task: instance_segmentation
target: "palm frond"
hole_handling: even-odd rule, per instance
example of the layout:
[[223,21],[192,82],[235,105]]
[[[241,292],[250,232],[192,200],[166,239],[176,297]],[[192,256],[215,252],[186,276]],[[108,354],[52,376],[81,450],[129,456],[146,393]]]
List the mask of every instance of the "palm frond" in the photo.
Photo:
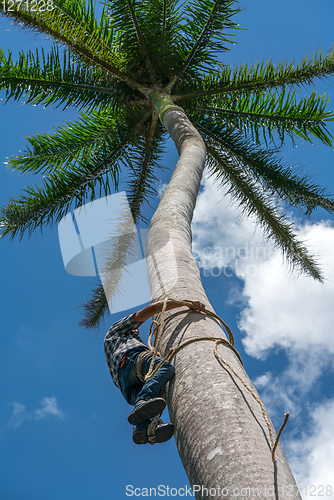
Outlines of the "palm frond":
[[154,186],[160,183],[153,172],[163,169],[161,162],[161,157],[163,152],[161,144],[164,131],[158,119],[157,112],[152,115],[151,127],[146,127],[145,134],[142,138],[136,153],[132,155],[130,164],[131,174],[127,183],[126,191],[130,206],[133,219],[137,223],[141,221],[148,222],[142,215],[142,209],[149,200],[158,194]]
[[153,67],[152,67],[149,55],[147,51],[146,43],[143,37],[138,21],[135,9],[134,2],[131,0],[126,0],[127,6],[130,11],[133,24],[138,42],[143,59],[144,64],[152,81],[156,80],[155,79],[155,75]]
[[87,201],[93,201],[96,196],[106,196],[111,193],[111,185],[117,190],[119,171],[119,165],[113,156],[109,158],[106,154],[99,158],[95,158],[76,169],[64,172],[58,172],[57,175],[50,174],[41,187],[35,186],[30,186],[23,190],[25,194],[21,195],[15,200],[11,198],[9,203],[1,209],[0,226],[3,230],[1,236],[9,235],[13,239],[18,233],[22,239],[24,232],[30,234],[37,228],[42,229],[42,225],[57,223],[67,214],[71,207],[77,208]]
[[[39,32],[48,34],[55,40],[69,47],[80,61],[84,61],[92,66],[96,66],[107,72],[112,76],[126,83],[146,95],[148,90],[127,74],[122,71],[122,67],[124,62],[113,46],[109,46],[100,38],[100,34],[108,29],[103,23],[107,23],[107,17],[104,13],[102,26],[92,19],[89,9],[84,15],[85,7],[85,2],[80,3],[80,8],[73,7],[74,3],[70,0],[53,0],[53,10],[31,10],[29,1],[12,3],[11,0],[4,0],[0,5],[0,12],[11,18],[21,27],[26,27]],[[82,12],[83,19],[77,17],[79,12]]]
[[44,49],[19,53],[17,62],[13,61],[12,54],[5,55],[4,51],[0,47],[0,90],[5,90],[6,99],[19,100],[23,98],[27,99],[26,103],[35,105],[42,104],[46,107],[51,105],[68,107],[72,105],[80,108],[84,106],[88,108],[105,107],[113,104],[118,94],[115,84],[100,68],[90,68],[84,64],[76,63],[72,53],[65,51],[61,56],[58,47],[54,46],[46,55]]
[[76,1],[68,0],[55,0],[54,3],[64,14],[73,20],[83,22],[87,31],[92,35],[96,36],[107,49],[112,48],[114,41],[114,32],[112,24],[110,21],[110,15],[108,9],[104,6],[98,20],[95,15],[96,5],[96,1],[92,0],[74,0]]
[[108,312],[110,305],[118,294],[122,293],[121,286],[122,278],[127,271],[125,267],[129,258],[134,257],[138,240],[136,233],[125,231],[121,221],[116,230],[111,242],[109,241],[104,244],[103,252],[105,261],[103,266],[99,271],[100,277],[103,284],[96,287],[93,291],[91,298],[82,305],[84,312],[83,318],[79,324],[90,329],[97,329],[100,325],[104,317]]
[[184,40],[183,44],[185,55],[183,62],[176,74],[167,86],[168,91],[172,90],[179,78],[185,73],[195,67],[204,73],[210,71],[217,63],[217,53],[223,53],[229,50],[228,45],[232,43],[231,39],[234,34],[227,32],[237,28],[237,24],[231,21],[232,16],[239,12],[241,8],[231,8],[236,3],[235,0],[191,0],[186,3],[183,16],[184,18],[180,27],[184,34]]
[[120,167],[121,163],[126,163],[128,159],[128,151],[131,146],[131,142],[135,142],[137,133],[151,114],[150,110],[126,136],[122,141],[112,148],[107,144],[105,148],[97,148],[94,153],[88,156],[77,165],[72,163],[71,168],[63,169],[57,169],[54,173],[49,171],[41,188],[37,186],[25,188],[25,193],[15,200],[11,198],[9,203],[1,209],[0,226],[3,230],[0,236],[10,235],[12,239],[18,234],[22,237],[26,231],[30,235],[35,229],[44,225],[59,222],[64,215],[69,211],[71,207],[76,208],[88,201],[93,201],[95,197],[107,196],[111,193],[112,187],[117,190]]
[[283,165],[278,157],[277,150],[262,149],[255,145],[252,141],[241,138],[239,134],[228,129],[221,131],[214,126],[208,127],[207,122],[205,127],[200,124],[195,122],[194,124],[197,128],[204,136],[232,153],[234,157],[234,162],[238,161],[240,167],[262,185],[267,192],[277,196],[283,201],[291,206],[305,211],[306,215],[310,215],[315,208],[322,207],[330,213],[334,213],[334,202],[325,191],[325,189],[311,182],[311,177],[304,175],[299,175],[290,168]]
[[255,216],[262,228],[265,236],[275,242],[276,246],[282,250],[284,256],[292,267],[308,275],[321,282],[324,281],[317,263],[309,254],[307,249],[296,237],[292,230],[292,224],[288,223],[285,217],[279,214],[271,198],[266,195],[261,186],[254,181],[241,167],[238,161],[228,149],[218,147],[210,141],[206,143],[209,156],[208,161],[208,166],[211,171],[223,186],[228,185],[228,191],[246,216]]
[[249,134],[256,143],[260,143],[262,136],[265,141],[276,142],[275,134],[283,144],[287,134],[292,140],[296,137],[312,142],[312,136],[317,138],[326,145],[333,146],[332,137],[326,127],[326,122],[334,120],[334,112],[326,111],[329,99],[325,95],[319,95],[315,92],[298,102],[295,92],[284,91],[261,94],[243,94],[228,96],[219,96],[214,99],[212,106],[204,104],[199,108],[207,115],[213,116],[218,127],[224,127],[226,122],[241,132]]
[[140,64],[147,55],[146,46],[139,28],[137,17],[137,10],[134,5],[136,3],[129,0],[123,0],[112,2],[109,1],[104,4],[109,6],[109,12],[115,32],[115,42],[120,53],[126,54],[127,64],[127,69],[131,71],[136,71],[132,64],[134,60],[137,61],[140,56]]
[[234,92],[261,92],[272,89],[279,88],[311,85],[317,79],[324,79],[334,73],[334,45],[325,53],[320,49],[314,52],[311,57],[307,54],[297,65],[294,60],[289,62],[280,61],[276,66],[272,60],[259,62],[255,64],[249,65],[246,63],[234,68],[222,64],[219,69],[210,73],[203,78],[190,80],[184,82],[182,87],[178,89],[179,95],[173,97],[175,101],[180,100],[196,98]]
[[84,162],[101,151],[121,151],[141,129],[145,122],[150,117],[150,111],[141,119],[140,114],[125,108],[116,114],[117,118],[109,110],[93,111],[89,114],[80,113],[78,121],[74,123],[68,122],[63,126],[55,128],[55,133],[51,134],[45,133],[27,137],[30,148],[16,156],[9,158],[8,166],[23,173],[49,173],[57,170],[62,171],[67,168],[71,169],[74,163]]
[[90,329],[94,329],[98,328],[102,320],[109,311],[109,307],[107,299],[102,285],[98,285],[93,289],[92,294],[89,300],[85,302],[82,306],[84,309],[84,318],[80,321],[79,325],[85,328]]
[[106,4],[110,9],[110,14],[115,32],[115,43],[119,52],[127,55],[127,62],[126,66],[127,72],[144,82],[148,79],[152,82],[160,81],[162,85],[166,85],[174,73],[173,69],[182,63],[182,59],[179,50],[181,40],[179,23],[180,19],[178,0],[144,0],[140,1],[118,0],[112,2],[107,0]]
[[180,29],[180,25],[182,22],[182,17],[178,0],[144,0],[138,2],[137,11],[140,17],[141,29],[146,42],[147,49],[151,63],[155,71],[155,79],[160,82],[161,86],[165,86],[170,80],[175,73],[176,69],[182,64],[183,52],[183,38]]

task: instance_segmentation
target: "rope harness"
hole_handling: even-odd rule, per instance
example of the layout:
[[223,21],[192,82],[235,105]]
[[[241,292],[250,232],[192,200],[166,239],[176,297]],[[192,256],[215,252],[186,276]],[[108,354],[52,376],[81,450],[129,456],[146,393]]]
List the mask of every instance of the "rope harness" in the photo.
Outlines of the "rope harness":
[[147,435],[149,444],[153,445],[156,443],[156,439],[155,430],[158,425],[163,423],[163,422],[158,416],[154,416],[156,417],[152,418],[150,423],[147,429]]
[[[219,321],[223,329],[227,334],[229,341],[219,337],[195,337],[184,342],[175,348],[171,348],[169,352],[153,370],[154,365],[158,352],[158,346],[162,336],[163,329],[165,322],[165,314],[168,300],[172,300],[182,306],[188,306],[188,309],[177,312],[168,317],[168,320],[181,314],[187,313],[192,302],[175,300],[168,297],[164,299],[163,307],[161,312],[160,321],[152,320],[148,342],[150,352],[145,351],[139,355],[138,371],[137,376],[143,382],[155,376],[155,375],[165,361],[169,361],[184,347],[194,342],[207,340],[214,341],[214,354],[216,358],[229,368],[232,372],[240,381],[258,403],[260,405],[263,416],[268,428],[271,444],[271,451],[272,461],[275,462],[276,458],[276,451],[280,437],[287,422],[289,417],[289,413],[285,413],[285,419],[277,434],[276,441],[274,438],[272,425],[267,414],[264,404],[253,390],[227,361],[223,359],[217,350],[218,343],[221,343],[229,347],[236,355],[241,365],[243,366],[242,360],[238,352],[234,346],[234,338],[232,332],[228,326],[221,318],[211,311],[205,309],[203,312],[195,311],[201,314],[211,317]],[[142,375],[141,370],[145,356],[153,354],[149,369],[145,376]],[[154,430],[158,424],[152,422],[152,426],[150,432],[154,434]],[[153,438],[148,441],[152,444]],[[154,336],[154,341],[152,346],[152,339]]]

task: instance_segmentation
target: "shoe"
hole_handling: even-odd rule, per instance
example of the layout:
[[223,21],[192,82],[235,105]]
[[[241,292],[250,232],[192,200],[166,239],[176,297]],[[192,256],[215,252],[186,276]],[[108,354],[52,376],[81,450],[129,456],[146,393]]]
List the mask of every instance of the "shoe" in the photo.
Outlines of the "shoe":
[[168,441],[173,436],[174,430],[174,425],[170,423],[164,425],[160,418],[156,417],[152,419],[149,418],[140,424],[134,427],[133,433],[132,437],[135,444],[149,444],[153,445],[157,443],[162,443]]
[[138,425],[144,421],[147,417],[153,417],[157,415],[161,415],[163,411],[166,406],[166,403],[164,399],[158,397],[148,400],[141,400],[136,403],[134,409],[128,417],[128,422],[132,425]]

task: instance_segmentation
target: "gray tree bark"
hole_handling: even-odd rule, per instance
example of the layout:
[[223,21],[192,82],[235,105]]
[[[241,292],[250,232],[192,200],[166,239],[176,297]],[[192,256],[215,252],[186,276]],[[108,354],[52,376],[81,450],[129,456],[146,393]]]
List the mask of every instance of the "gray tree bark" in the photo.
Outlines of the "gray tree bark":
[[[271,446],[268,429],[259,405],[248,391],[229,369],[214,357],[212,341],[199,341],[190,344],[179,351],[173,359],[176,370],[175,380],[170,383],[167,389],[167,402],[171,420],[175,426],[175,439],[182,462],[197,499],[208,499],[222,497],[227,499],[264,498],[282,499],[289,498],[301,498],[280,444],[277,449],[275,464],[271,458]],[[206,158],[205,146],[201,137],[182,110],[169,108],[163,116],[163,122],[178,150],[180,158],[151,223],[147,243],[148,276],[152,301],[168,296],[181,300],[201,300],[209,310],[213,311],[201,283],[199,270],[191,252],[191,222]],[[159,351],[164,355],[172,348],[193,337],[226,337],[216,320],[196,312],[188,312],[166,321]],[[256,392],[235,354],[229,347],[219,344],[218,352]],[[166,318],[171,315],[173,311],[166,313]]]

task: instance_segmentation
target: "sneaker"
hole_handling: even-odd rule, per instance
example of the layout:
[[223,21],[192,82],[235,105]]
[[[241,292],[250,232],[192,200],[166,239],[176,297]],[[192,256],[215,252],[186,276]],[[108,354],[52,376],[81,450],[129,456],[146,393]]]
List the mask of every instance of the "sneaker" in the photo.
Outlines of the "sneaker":
[[134,427],[133,434],[133,440],[135,444],[149,444],[153,445],[157,443],[162,443],[168,441],[173,436],[174,430],[174,425],[170,423],[165,424],[157,416],[152,419],[149,418],[140,424]]
[[166,403],[164,399],[158,397],[148,400],[141,400],[136,403],[134,409],[128,417],[128,422],[132,425],[138,425],[144,421],[147,417],[153,417],[157,415],[161,415],[166,406]]

